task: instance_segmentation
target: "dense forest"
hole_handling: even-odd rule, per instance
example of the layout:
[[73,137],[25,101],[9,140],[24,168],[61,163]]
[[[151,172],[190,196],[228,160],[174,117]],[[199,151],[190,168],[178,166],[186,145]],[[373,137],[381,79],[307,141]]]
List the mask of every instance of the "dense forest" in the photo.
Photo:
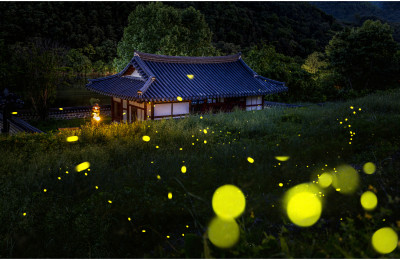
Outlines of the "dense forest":
[[388,22],[394,30],[393,36],[396,41],[400,42],[400,2],[396,1],[361,2],[345,1],[339,2],[335,2],[310,2],[310,4],[315,6],[326,13],[333,16],[340,21],[350,26],[360,26],[365,21],[369,19],[375,20],[379,20],[383,22]]
[[[96,2],[0,2],[0,89],[8,88],[16,92],[24,92],[30,99],[29,104],[46,102],[42,111],[46,111],[54,100],[55,88],[73,78],[110,74],[119,71],[133,55],[133,50],[169,55],[225,55],[242,52],[245,61],[259,74],[277,80],[286,82],[290,92],[267,98],[288,102],[308,101],[315,102],[347,98],[378,89],[384,89],[399,86],[398,76],[400,60],[399,46],[396,42],[396,14],[400,9],[397,3],[359,3],[331,5],[327,3],[285,2]],[[342,20],[335,19],[339,9],[344,10]]]

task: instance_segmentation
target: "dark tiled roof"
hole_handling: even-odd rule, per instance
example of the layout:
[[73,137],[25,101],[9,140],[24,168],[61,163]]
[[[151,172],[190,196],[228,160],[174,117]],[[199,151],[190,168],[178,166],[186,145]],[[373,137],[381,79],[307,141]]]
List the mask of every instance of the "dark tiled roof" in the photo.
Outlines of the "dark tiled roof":
[[[191,100],[220,97],[232,97],[264,95],[287,91],[284,83],[268,79],[258,75],[245,64],[240,54],[218,57],[190,57],[168,56],[135,52],[134,57],[124,70],[117,74],[112,76],[91,80],[87,87],[89,89],[107,95],[132,100],[155,101],[160,101],[175,100],[179,96],[186,100]],[[124,72],[132,65],[140,73],[141,79],[128,76],[123,76]],[[192,80],[187,75],[193,75]],[[139,89],[143,94],[138,94]]]

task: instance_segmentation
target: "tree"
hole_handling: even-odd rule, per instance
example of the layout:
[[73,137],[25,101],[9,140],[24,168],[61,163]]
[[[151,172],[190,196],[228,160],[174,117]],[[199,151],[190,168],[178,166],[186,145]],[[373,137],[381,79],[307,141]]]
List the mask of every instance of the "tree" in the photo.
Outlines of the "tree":
[[153,2],[147,5],[139,5],[129,16],[128,21],[128,25],[124,30],[124,34],[122,39],[118,44],[117,52],[118,56],[114,61],[114,66],[119,70],[123,69],[133,56],[134,50],[151,53],[168,55],[191,56],[206,56],[216,54],[216,50],[211,44],[211,40],[212,34],[206,23],[203,15],[192,7],[185,9],[178,9],[165,5],[160,2]]
[[[320,88],[312,78],[312,74],[309,73],[301,68],[301,63],[295,59],[276,52],[274,46],[263,44],[261,47],[255,46],[249,51],[245,58],[246,63],[260,75],[264,76],[271,79],[285,82],[285,83],[288,88],[288,93],[282,95],[284,101],[308,101],[317,102],[324,101],[325,99]],[[280,96],[277,100],[281,100]]]
[[35,111],[40,117],[43,120],[47,118],[50,105],[55,101],[57,86],[63,82],[63,73],[65,69],[63,66],[64,62],[65,50],[50,42],[40,39],[35,39],[35,40],[24,45],[20,44],[14,46],[14,51],[15,53],[13,61],[18,69],[14,72],[16,81],[17,88],[24,94],[25,98],[32,106]]
[[368,20],[359,28],[346,29],[334,36],[326,48],[326,52],[330,67],[336,72],[344,77],[346,81],[346,87],[349,89],[361,90],[362,89],[383,89],[388,87],[396,77],[396,69],[395,55],[399,45],[393,40],[391,27],[387,24],[383,24],[379,21],[374,21]]
[[316,76],[324,69],[327,67],[327,63],[325,60],[323,53],[317,52],[313,52],[313,53],[309,55],[306,59],[304,64],[302,65],[302,69]]

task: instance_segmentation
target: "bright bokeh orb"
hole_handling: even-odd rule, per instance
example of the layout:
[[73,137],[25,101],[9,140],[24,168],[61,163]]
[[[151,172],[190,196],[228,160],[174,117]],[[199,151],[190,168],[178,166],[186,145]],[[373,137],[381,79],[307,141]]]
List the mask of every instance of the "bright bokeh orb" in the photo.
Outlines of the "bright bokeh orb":
[[233,185],[224,185],[218,188],[214,193],[212,200],[212,206],[214,211],[218,217],[225,219],[233,219],[240,216],[244,212],[246,203],[245,198],[241,190],[237,187]]
[[254,159],[250,157],[247,158],[247,159],[249,163],[254,163]]
[[368,163],[365,163],[363,167],[363,171],[367,174],[371,174],[375,173],[376,169],[376,168],[375,164],[371,162],[366,162]]
[[287,156],[276,156],[275,159],[281,161],[286,161],[291,157]]
[[90,167],[90,163],[88,162],[84,162],[76,166],[76,168],[75,168],[77,172],[81,172],[81,171],[85,170]]
[[332,183],[332,175],[329,173],[324,173],[320,175],[318,179],[318,183],[320,187],[325,188],[329,187]]
[[367,210],[372,210],[376,208],[378,201],[377,197],[374,193],[370,191],[367,191],[363,193],[360,199],[361,204],[364,209]]
[[182,97],[178,96],[177,99],[178,101],[182,101],[183,100]]
[[378,230],[373,234],[372,239],[372,244],[374,248],[378,253],[385,254],[391,253],[397,246],[398,242],[398,238],[397,234],[393,229],[389,227],[385,227]]
[[210,223],[208,227],[208,237],[211,242],[216,246],[220,248],[229,248],[235,245],[239,239],[240,231],[238,225],[234,219],[227,220],[216,217]]
[[184,173],[186,173],[187,169],[186,166],[182,166],[181,168],[181,172]]
[[322,209],[322,204],[319,198],[314,194],[310,192],[302,192],[295,195],[289,200],[287,208],[287,213],[290,220],[295,224],[302,227],[307,227],[312,225],[316,223],[320,217]]
[[314,224],[319,220],[322,210],[322,203],[321,199],[318,195],[320,191],[317,185],[309,183],[303,183],[305,184],[300,184],[293,187],[286,192],[283,202],[284,202],[284,208],[290,220],[295,224],[302,227],[306,227],[310,226]]
[[143,136],[142,139],[143,141],[148,142],[150,141],[150,137],[148,136]]
[[356,170],[352,167],[348,165],[342,165],[337,168],[337,172],[333,175],[332,182],[333,187],[340,192],[344,194],[350,194],[354,193],[357,189],[359,184],[359,176]]
[[67,137],[67,142],[73,142],[78,141],[78,136],[71,136]]

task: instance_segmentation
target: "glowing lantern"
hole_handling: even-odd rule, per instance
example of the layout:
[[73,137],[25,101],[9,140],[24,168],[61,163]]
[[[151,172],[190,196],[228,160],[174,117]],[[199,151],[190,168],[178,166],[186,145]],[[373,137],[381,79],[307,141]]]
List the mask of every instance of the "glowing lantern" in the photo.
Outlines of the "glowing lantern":
[[188,74],[187,77],[192,80],[194,77],[194,75],[190,74]]
[[99,122],[101,118],[100,117],[100,106],[96,103],[92,108],[92,117],[94,121],[98,123]]

